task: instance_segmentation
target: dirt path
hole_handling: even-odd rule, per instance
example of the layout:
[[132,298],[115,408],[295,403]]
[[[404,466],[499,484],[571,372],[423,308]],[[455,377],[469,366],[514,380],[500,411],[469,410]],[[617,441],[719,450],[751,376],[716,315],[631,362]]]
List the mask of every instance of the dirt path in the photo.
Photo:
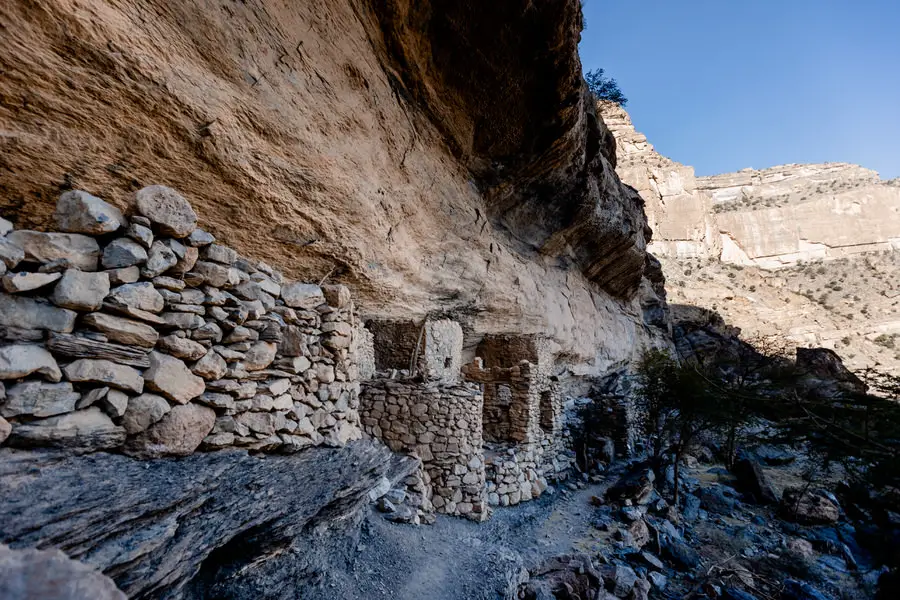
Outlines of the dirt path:
[[348,558],[348,568],[326,574],[330,600],[388,598],[395,600],[463,600],[503,598],[507,590],[514,589],[522,569],[547,557],[579,550],[588,551],[598,545],[597,532],[591,525],[590,496],[602,493],[607,485],[601,482],[576,491],[564,490],[512,508],[496,508],[489,522],[478,524],[457,518],[439,516],[435,525],[417,527],[390,523],[375,511],[367,515],[355,554]]

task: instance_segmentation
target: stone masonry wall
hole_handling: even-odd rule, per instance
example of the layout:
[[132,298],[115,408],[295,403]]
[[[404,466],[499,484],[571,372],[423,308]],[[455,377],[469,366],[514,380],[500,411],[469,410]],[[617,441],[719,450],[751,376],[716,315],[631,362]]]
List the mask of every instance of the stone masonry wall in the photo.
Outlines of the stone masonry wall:
[[189,454],[196,450],[236,446],[262,451],[290,452],[318,444],[340,445],[361,436],[358,413],[359,375],[350,350],[356,325],[350,293],[344,286],[321,286],[287,281],[268,265],[242,257],[196,226],[197,217],[188,202],[171,188],[153,185],[136,192],[131,217],[84,191],[68,191],[59,198],[55,218],[60,232],[14,230],[10,222],[0,220],[0,382],[0,442],[20,447],[51,446],[79,451],[116,450],[140,457]]
[[482,451],[482,396],[477,387],[470,384],[449,384],[433,381],[376,379],[362,383],[361,400],[362,425],[366,434],[383,440],[393,451],[412,454],[420,458],[427,476],[426,484],[431,488],[424,494],[438,512],[462,516],[479,521],[487,518],[488,514],[485,499],[485,470]]
[[[562,399],[558,384],[547,377],[546,370],[524,359],[513,367],[483,368],[480,358],[462,369],[467,380],[480,383],[484,389],[485,472],[487,499],[490,505],[513,505],[539,497],[547,487],[547,479],[564,479],[574,460],[562,419]],[[522,341],[510,347],[522,348]]]
[[371,320],[365,325],[373,337],[375,367],[376,371],[386,373],[397,370],[403,376],[411,376],[410,368],[414,368],[416,372],[428,380],[439,380],[451,384],[458,379],[462,361],[463,333],[460,324],[448,319],[427,319],[423,322],[407,320]]

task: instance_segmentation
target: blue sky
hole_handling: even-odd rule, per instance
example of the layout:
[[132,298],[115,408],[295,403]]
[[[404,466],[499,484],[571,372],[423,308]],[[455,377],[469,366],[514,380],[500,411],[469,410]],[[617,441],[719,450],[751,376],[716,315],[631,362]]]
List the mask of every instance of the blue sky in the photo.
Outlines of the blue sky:
[[900,177],[900,0],[585,0],[586,30],[582,33],[581,56],[585,70],[602,67],[617,80],[629,100],[627,107],[636,125],[663,155],[695,167],[699,176],[781,164],[834,161],[856,163],[877,170],[883,178]]

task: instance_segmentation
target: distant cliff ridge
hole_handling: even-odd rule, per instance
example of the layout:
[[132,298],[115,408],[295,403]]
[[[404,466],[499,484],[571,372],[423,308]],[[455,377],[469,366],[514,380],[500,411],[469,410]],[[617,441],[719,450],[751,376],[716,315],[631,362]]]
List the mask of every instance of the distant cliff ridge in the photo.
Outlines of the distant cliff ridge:
[[656,255],[676,258],[701,257],[717,258],[723,262],[771,269],[795,264],[801,261],[838,259],[862,253],[900,248],[900,189],[894,181],[882,181],[875,171],[846,163],[792,164],[761,170],[745,169],[740,172],[696,178],[692,167],[684,166],[658,154],[643,134],[636,131],[627,113],[618,106],[602,103],[600,109],[617,142],[618,172],[623,181],[636,188],[645,199],[648,221],[654,230],[654,239],[648,249]]
[[617,172],[622,180],[640,192],[654,237],[647,249],[660,258],[674,324],[699,307],[719,313],[727,322],[740,328],[745,339],[774,336],[800,346],[824,347],[836,350],[853,371],[869,367],[900,374],[900,287],[895,274],[900,266],[900,253],[883,251],[900,249],[900,181],[882,181],[875,171],[846,163],[792,164],[761,170],[747,169],[734,173],[696,178],[693,170],[657,153],[644,135],[636,130],[627,113],[617,105],[600,103],[600,111],[617,144]]

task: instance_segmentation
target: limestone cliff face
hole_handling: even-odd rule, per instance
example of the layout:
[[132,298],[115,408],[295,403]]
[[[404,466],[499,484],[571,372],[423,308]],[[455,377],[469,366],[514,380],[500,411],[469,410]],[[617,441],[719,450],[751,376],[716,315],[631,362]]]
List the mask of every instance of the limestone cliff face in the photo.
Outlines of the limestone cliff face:
[[786,165],[760,171],[750,169],[730,174],[699,178],[697,187],[712,194],[719,229],[722,234],[722,261],[772,268],[818,259],[828,260],[868,252],[900,248],[900,189],[880,180],[876,172],[854,165],[839,163],[801,165]]
[[4,74],[0,84],[0,213],[21,228],[47,228],[59,192],[72,188],[86,190],[125,208],[134,191],[147,184],[166,184],[181,190],[220,241],[276,266],[300,280],[342,282],[351,286],[365,317],[452,316],[462,321],[470,346],[485,332],[546,333],[565,363],[593,373],[630,358],[660,333],[644,322],[641,286],[649,234],[640,197],[616,177],[614,141],[585,94],[577,52],[582,22],[577,0],[556,0],[538,5],[522,0],[503,0],[486,9],[478,2],[329,0],[287,4],[266,0],[237,3],[143,1],[38,3],[14,0],[0,6],[0,65]]
[[876,172],[859,166],[841,163],[783,165],[763,170],[746,169],[735,173],[696,178],[692,167],[687,167],[658,154],[644,135],[636,131],[627,113],[615,104],[601,103],[599,109],[616,140],[619,160],[617,170],[622,180],[637,189],[645,200],[649,223],[654,231],[654,239],[649,248],[655,255],[676,258],[711,257],[728,263],[772,269],[792,265],[801,261],[838,259],[862,253],[900,248],[900,188],[894,181],[882,181]]
[[713,209],[712,196],[697,188],[697,180],[692,167],[683,165],[657,153],[644,134],[637,132],[627,112],[615,103],[601,101],[598,106],[604,121],[614,136],[617,144],[617,172],[623,181],[637,190],[645,201],[649,224],[654,233],[654,238],[648,248],[654,255],[680,257],[705,257],[718,256],[721,250],[719,232]]
[[654,229],[654,239],[648,247],[661,260],[674,322],[700,308],[719,312],[725,321],[740,328],[747,339],[775,336],[800,346],[827,347],[838,351],[852,370],[873,367],[889,372],[900,373],[900,303],[900,289],[894,276],[900,256],[893,250],[900,246],[900,188],[895,181],[882,181],[874,171],[849,164],[786,165],[760,171],[748,169],[736,173],[696,178],[692,169],[657,154],[644,135],[636,131],[627,113],[615,104],[601,103],[598,108],[617,142],[618,175],[645,198],[649,223]]

